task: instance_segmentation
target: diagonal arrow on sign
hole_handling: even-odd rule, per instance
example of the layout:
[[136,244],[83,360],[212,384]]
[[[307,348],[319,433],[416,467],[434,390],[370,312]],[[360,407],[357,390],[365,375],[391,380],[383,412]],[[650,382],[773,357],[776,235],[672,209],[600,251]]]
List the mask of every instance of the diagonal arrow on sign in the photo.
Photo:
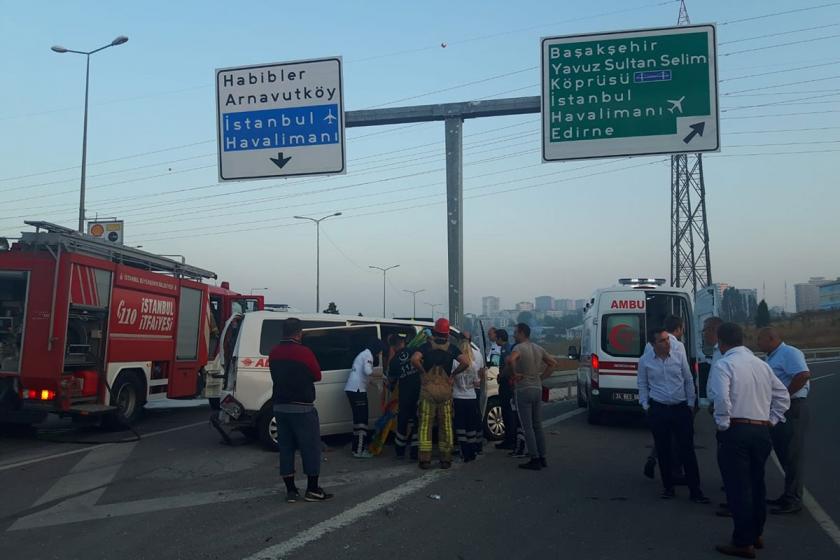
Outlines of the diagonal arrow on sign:
[[705,121],[701,121],[701,122],[690,125],[690,127],[692,130],[683,140],[684,143],[688,144],[694,137],[698,135],[702,137],[704,131],[705,125]]

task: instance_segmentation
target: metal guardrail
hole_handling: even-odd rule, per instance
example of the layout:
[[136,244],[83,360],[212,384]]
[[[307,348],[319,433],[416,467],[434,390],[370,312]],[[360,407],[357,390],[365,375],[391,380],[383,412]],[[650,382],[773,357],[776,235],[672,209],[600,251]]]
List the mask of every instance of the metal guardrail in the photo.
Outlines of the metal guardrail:
[[[576,397],[577,374],[577,370],[555,370],[549,378],[543,384],[551,390],[561,390],[560,398],[565,400]],[[807,361],[812,362],[816,362],[827,360],[840,359],[840,347],[830,347],[828,348],[821,348],[801,349]],[[755,355],[762,358],[766,355],[763,353],[756,353]]]
[[[840,347],[830,347],[826,348],[799,348],[803,353],[807,361],[818,361],[827,359],[840,358]],[[767,355],[762,352],[756,352],[754,354],[758,357],[763,358]]]

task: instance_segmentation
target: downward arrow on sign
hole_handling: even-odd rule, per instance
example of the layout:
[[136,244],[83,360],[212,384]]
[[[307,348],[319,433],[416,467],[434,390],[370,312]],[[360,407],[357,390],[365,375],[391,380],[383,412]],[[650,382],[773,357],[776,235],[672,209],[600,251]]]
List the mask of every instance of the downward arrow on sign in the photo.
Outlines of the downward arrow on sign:
[[279,152],[277,158],[270,158],[272,162],[276,164],[281,169],[289,162],[292,156],[286,157],[283,156],[283,152]]
[[703,136],[705,125],[705,121],[701,121],[701,122],[690,125],[692,131],[683,139],[684,143],[689,143],[696,135]]

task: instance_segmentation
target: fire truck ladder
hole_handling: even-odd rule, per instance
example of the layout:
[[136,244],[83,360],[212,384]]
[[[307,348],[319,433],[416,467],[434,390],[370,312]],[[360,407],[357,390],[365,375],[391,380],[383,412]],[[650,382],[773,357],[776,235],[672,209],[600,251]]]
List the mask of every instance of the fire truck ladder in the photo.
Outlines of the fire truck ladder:
[[187,278],[199,281],[203,279],[216,279],[217,275],[213,272],[134,248],[98,239],[69,228],[43,221],[24,221],[27,225],[35,227],[36,232],[23,232],[20,241],[22,245],[34,248],[44,248],[54,255],[64,252],[78,253],[105,259],[132,267],[150,271],[167,273],[179,278]]

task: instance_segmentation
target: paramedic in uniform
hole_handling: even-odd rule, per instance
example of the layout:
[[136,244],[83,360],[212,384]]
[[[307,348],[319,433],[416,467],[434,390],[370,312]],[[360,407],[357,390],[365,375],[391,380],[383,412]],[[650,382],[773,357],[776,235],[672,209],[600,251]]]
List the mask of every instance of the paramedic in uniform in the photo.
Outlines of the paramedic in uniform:
[[643,354],[638,365],[639,402],[647,414],[660,465],[660,472],[664,488],[662,498],[671,500],[675,495],[674,484],[672,446],[676,446],[679,458],[683,464],[692,502],[704,504],[710,502],[700,488],[699,470],[694,449],[693,409],[696,401],[694,381],[685,356],[672,351],[670,335],[663,327],[651,331],[648,338],[654,352]]
[[757,341],[759,349],[766,353],[766,362],[772,368],[774,373],[787,388],[791,398],[790,407],[785,414],[786,422],[777,424],[771,431],[773,448],[783,468],[785,475],[784,491],[779,498],[767,501],[776,508],[770,510],[772,514],[781,514],[796,513],[802,510],[804,441],[809,422],[809,412],[806,401],[810,390],[810,373],[803,354],[799,349],[783,343],[776,328],[768,327],[759,331]]
[[733,323],[723,323],[718,330],[719,347],[723,356],[713,367],[709,378],[710,393],[714,395],[714,419],[717,427],[718,461],[734,525],[731,543],[715,547],[722,554],[755,559],[755,548],[764,548],[762,537],[766,514],[765,464],[772,446],[770,433],[771,427],[785,421],[785,412],[791,404],[788,391],[769,366],[744,347],[741,327]]

